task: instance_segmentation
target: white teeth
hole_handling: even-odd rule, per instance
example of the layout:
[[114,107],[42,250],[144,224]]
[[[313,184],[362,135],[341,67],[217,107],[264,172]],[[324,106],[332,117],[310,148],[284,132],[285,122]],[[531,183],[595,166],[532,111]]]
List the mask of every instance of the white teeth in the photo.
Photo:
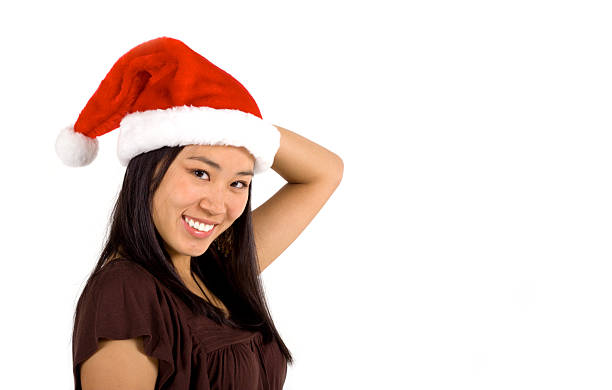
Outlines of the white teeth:
[[196,223],[195,226],[195,228],[201,231],[205,231],[206,232],[210,231],[213,227],[213,225],[200,224]]
[[213,225],[207,225],[203,223],[196,222],[186,217],[185,216],[185,220],[189,225],[189,226],[198,230],[207,232],[211,230],[215,226]]

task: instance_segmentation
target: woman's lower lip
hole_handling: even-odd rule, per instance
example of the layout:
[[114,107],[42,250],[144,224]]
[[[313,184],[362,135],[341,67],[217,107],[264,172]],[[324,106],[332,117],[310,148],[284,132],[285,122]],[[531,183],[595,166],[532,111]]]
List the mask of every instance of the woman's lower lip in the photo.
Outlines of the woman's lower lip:
[[182,218],[183,223],[187,231],[193,236],[197,238],[205,238],[209,236],[210,236],[216,227],[216,225],[213,225],[213,228],[209,231],[208,232],[200,231],[192,227],[186,222],[184,218]]

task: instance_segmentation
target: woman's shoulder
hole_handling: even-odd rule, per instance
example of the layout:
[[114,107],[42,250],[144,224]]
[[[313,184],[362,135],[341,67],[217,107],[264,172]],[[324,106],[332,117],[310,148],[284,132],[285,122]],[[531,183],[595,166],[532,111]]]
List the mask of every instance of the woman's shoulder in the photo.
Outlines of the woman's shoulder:
[[140,270],[148,272],[144,266],[136,261],[132,260],[125,256],[113,256],[105,261],[102,266],[102,269],[109,269],[113,267],[118,267],[122,268]]
[[157,314],[167,311],[166,307],[172,304],[155,277],[139,264],[127,259],[115,259],[105,264],[93,277],[90,283],[83,292],[83,305],[88,306],[94,306],[106,313],[121,313],[140,312],[148,310]]
[[106,286],[109,288],[128,288],[136,286],[143,287],[143,285],[153,288],[156,283],[156,278],[140,264],[125,257],[118,257],[107,260],[95,276],[96,284]]
[[129,259],[125,257],[114,257],[105,261],[102,266],[100,270],[108,270],[117,268],[138,270],[142,269],[142,266],[136,262]]

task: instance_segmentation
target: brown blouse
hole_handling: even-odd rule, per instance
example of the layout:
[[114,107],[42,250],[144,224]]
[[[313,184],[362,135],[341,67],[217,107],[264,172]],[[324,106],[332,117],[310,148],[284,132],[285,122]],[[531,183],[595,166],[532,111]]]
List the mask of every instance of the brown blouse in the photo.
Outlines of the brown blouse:
[[287,363],[276,342],[264,344],[261,332],[253,332],[224,325],[219,325],[206,316],[196,315],[177,297],[151,274],[139,265],[126,259],[120,258],[107,263],[82,293],[83,299],[77,307],[72,345],[75,390],[82,390],[80,379],[80,365],[97,351],[99,339],[125,339],[143,336],[144,350],[146,354],[159,360],[159,369],[155,389],[190,390],[232,389],[249,390],[273,390],[282,389],[286,377]]

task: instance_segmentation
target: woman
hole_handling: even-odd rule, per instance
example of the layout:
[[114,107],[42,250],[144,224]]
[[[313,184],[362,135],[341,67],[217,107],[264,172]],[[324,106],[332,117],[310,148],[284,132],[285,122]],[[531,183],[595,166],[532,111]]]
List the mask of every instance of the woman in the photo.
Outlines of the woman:
[[[77,303],[73,335],[73,370],[76,389],[214,389],[281,389],[286,378],[286,364],[294,362],[270,316],[259,276],[300,234],[337,188],[344,168],[339,156],[285,128],[265,123],[252,97],[239,82],[178,40],[164,37],[140,44],[119,59],[88,102],[73,127],[62,130],[56,143],[56,152],[68,166],[85,166],[97,156],[97,136],[119,129],[118,152],[120,161],[127,166],[124,181],[114,209],[107,243]],[[271,168],[289,182],[272,197],[251,213],[250,201],[254,175]]]

